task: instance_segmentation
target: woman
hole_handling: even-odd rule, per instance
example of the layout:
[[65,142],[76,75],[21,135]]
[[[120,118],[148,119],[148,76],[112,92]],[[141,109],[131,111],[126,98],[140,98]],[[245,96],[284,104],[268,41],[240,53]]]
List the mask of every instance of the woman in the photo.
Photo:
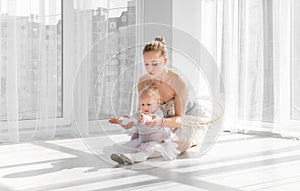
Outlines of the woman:
[[178,135],[174,141],[179,145],[177,149],[182,152],[190,148],[193,144],[191,137],[187,138],[186,136],[182,137],[181,135],[186,135],[186,133],[181,133],[184,131],[188,131],[182,125],[183,118],[186,111],[188,96],[188,86],[184,79],[176,72],[166,67],[168,60],[167,53],[167,49],[165,43],[164,38],[160,37],[156,37],[154,40],[146,44],[143,50],[144,63],[147,73],[145,74],[139,79],[138,89],[139,93],[146,85],[153,84],[159,89],[161,102],[162,103],[161,107],[165,112],[164,118],[153,116],[153,120],[145,124],[151,127],[158,126],[162,126],[170,128]]
[[[163,117],[155,114],[151,115],[152,119],[146,121],[144,124],[151,127],[155,127],[159,126],[171,129],[176,134],[172,138],[172,140],[164,141],[153,146],[150,145],[145,152],[144,147],[139,147],[132,151],[138,139],[138,134],[134,134],[131,138],[131,140],[119,146],[115,145],[114,148],[115,150],[111,156],[111,159],[120,163],[125,163],[132,164],[135,160],[120,153],[124,153],[125,148],[129,152],[139,152],[143,150],[145,158],[150,158],[163,156],[161,153],[165,153],[164,157],[170,159],[176,158],[175,154],[181,153],[185,151],[195,144],[200,144],[200,142],[206,134],[206,126],[200,128],[197,124],[199,121],[198,111],[196,110],[197,106],[193,107],[192,108],[188,98],[189,96],[189,89],[187,84],[182,75],[166,67],[168,60],[167,55],[167,51],[164,39],[161,37],[156,37],[154,40],[146,44],[143,51],[144,64],[147,72],[138,80],[138,90],[140,94],[143,89],[148,86],[153,86],[158,89],[160,96],[161,109],[164,113]],[[119,123],[124,129],[128,129],[132,127],[132,123],[128,122],[127,124]],[[165,149],[172,152],[154,152],[158,150],[158,148],[173,148],[176,150],[169,149]],[[139,121],[144,121],[143,116],[141,116]],[[172,147],[174,142],[178,144]],[[190,115],[185,116],[186,112]]]

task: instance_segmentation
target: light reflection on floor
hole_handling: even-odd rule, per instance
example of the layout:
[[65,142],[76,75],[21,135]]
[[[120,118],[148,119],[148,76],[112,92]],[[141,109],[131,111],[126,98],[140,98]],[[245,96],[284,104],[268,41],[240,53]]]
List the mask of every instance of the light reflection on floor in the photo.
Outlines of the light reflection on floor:
[[[284,139],[251,135],[222,133],[217,142],[205,155],[199,156],[193,148],[173,161],[166,162],[161,159],[152,159],[144,163],[137,164],[134,166],[120,167],[104,161],[99,157],[95,155],[82,139],[69,139],[50,141],[38,141],[16,144],[6,144],[0,145],[0,191],[6,191],[20,190],[25,191],[36,191],[49,190],[53,191],[102,190],[205,190],[231,191],[240,190],[265,190],[272,191],[287,190],[291,191],[300,189],[300,142],[290,139]],[[94,137],[90,140],[100,145],[106,144],[101,142],[101,137]]]

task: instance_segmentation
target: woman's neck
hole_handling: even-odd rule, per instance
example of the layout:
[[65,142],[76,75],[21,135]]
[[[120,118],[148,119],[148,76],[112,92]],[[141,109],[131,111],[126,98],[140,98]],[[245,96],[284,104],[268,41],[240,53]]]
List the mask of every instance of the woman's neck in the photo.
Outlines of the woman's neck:
[[164,69],[161,74],[160,74],[154,78],[152,79],[160,81],[165,81],[167,77],[168,71],[168,69]]

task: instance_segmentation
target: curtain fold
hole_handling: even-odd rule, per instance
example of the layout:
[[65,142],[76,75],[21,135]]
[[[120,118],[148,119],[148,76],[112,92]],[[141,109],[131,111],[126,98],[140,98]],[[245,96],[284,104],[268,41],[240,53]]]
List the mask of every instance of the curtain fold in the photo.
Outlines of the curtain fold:
[[300,49],[300,24],[299,26],[300,20],[300,14],[299,10],[300,6],[300,2],[296,0],[292,0],[290,4],[291,12],[290,17],[291,15],[291,26],[292,24],[291,30],[291,34],[292,36],[290,40],[291,44],[292,68],[292,75],[291,73],[292,79],[292,118],[296,120],[300,120],[300,100],[299,96],[300,92],[300,77],[299,73],[300,69],[300,53],[299,55]]
[[[18,50],[18,42],[21,38],[17,35],[19,32],[17,26],[23,21],[18,19],[14,17],[8,17],[6,22],[7,28],[6,27],[7,41],[7,60],[5,70],[6,68],[6,84],[5,82],[6,89],[5,93],[6,101],[6,110],[7,114],[6,117],[7,121],[11,122],[7,128],[9,141],[14,141],[14,142],[19,140],[19,124],[18,122],[19,118],[19,114],[18,109],[19,111],[18,88],[18,79],[19,75],[18,67],[20,59],[16,53]],[[8,7],[8,13],[13,13],[16,11],[10,7]],[[9,5],[12,6],[14,5],[14,1],[11,1]]]
[[46,0],[39,1],[40,5],[39,6],[39,48],[38,48],[40,56],[39,60],[38,73],[39,74],[38,87],[39,92],[38,97],[38,103],[37,112],[38,118],[35,132],[35,136],[41,138],[54,138],[56,130],[57,122],[56,120],[48,120],[49,118],[56,119],[57,115],[57,84],[57,64],[52,64],[60,62],[58,59],[57,46],[57,33],[56,28],[50,27],[49,25],[47,26],[46,20],[51,20],[55,19],[55,12],[56,8],[55,4],[51,4],[48,9],[49,15],[46,14],[45,4]]
[[34,138],[45,139],[54,138],[57,125],[57,118],[62,116],[61,83],[61,66],[61,35],[59,29],[60,27],[61,17],[59,1],[54,1],[48,2],[44,0],[39,1],[29,0],[2,0],[0,5],[1,9],[1,45],[0,49],[1,55],[0,71],[1,85],[1,103],[0,117],[1,133],[1,141],[17,142],[21,140]]
[[74,85],[73,102],[75,127],[78,129],[80,135],[84,137],[92,134],[100,129],[99,120],[106,120],[114,116],[126,115],[130,113],[135,102],[135,97],[138,71],[136,69],[136,62],[136,49],[141,55],[141,47],[136,47],[136,39],[135,14],[136,10],[135,1],[121,2],[115,1],[104,0],[100,1],[74,1],[74,46],[74,50],[76,70],[76,75]]
[[74,111],[80,111],[75,113],[75,118],[76,124],[74,127],[78,129],[80,136],[89,136],[88,113],[89,89],[89,68],[91,64],[89,59],[90,55],[90,51],[92,47],[92,40],[91,42],[92,31],[91,29],[92,21],[91,0],[86,1],[80,0],[74,0],[74,46],[73,50],[74,60],[74,65],[76,69],[76,76],[75,80],[73,98],[73,105]]
[[[286,127],[294,127],[300,122],[293,119],[292,114],[298,99],[296,98],[297,86],[300,83],[295,74],[298,72],[292,68],[297,68],[295,49],[299,44],[294,32],[297,30],[298,22],[292,22],[298,13],[292,11],[291,7],[295,7],[298,1],[268,0],[254,0],[252,1],[242,0],[215,1],[223,4],[223,8],[218,12],[223,12],[222,17],[218,18],[222,20],[221,37],[222,41],[221,45],[222,55],[220,61],[222,65],[222,71],[225,83],[226,98],[226,118],[225,122],[231,130],[236,130],[236,128],[244,128],[241,124],[251,125],[252,123],[257,129],[263,126],[275,130],[278,126],[287,131]],[[294,103],[291,101],[294,97]]]

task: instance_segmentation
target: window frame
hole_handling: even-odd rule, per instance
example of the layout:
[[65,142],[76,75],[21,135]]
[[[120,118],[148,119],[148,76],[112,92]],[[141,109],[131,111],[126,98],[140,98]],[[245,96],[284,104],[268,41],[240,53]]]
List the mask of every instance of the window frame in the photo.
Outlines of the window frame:
[[[292,26],[293,24],[293,17],[294,11],[293,13],[294,8],[292,0],[286,1],[281,0],[280,3],[280,33],[280,45],[281,58],[280,62],[281,72],[282,77],[280,77],[280,87],[281,91],[279,92],[284,92],[280,99],[280,106],[281,108],[280,117],[282,117],[281,124],[277,129],[282,130],[286,129],[288,131],[298,133],[300,132],[300,120],[292,119],[292,93],[293,77],[292,73],[293,67],[293,42],[293,37],[294,35]],[[290,10],[289,12],[284,10]]]
[[[39,125],[43,126],[52,123],[56,123],[58,127],[68,125],[71,123],[71,116],[72,80],[72,72],[68,69],[73,67],[71,66],[72,60],[72,54],[71,49],[72,45],[68,43],[72,38],[71,31],[69,27],[72,27],[69,21],[71,16],[72,10],[67,8],[71,6],[72,0],[61,0],[61,5],[62,39],[62,50],[61,54],[62,62],[62,102],[62,117],[58,117],[49,119],[26,119],[12,122],[6,121],[0,122],[1,126],[8,130],[12,127],[18,125],[20,130],[28,129],[32,129],[36,126],[36,122],[39,121]],[[63,25],[68,25],[67,27]]]

